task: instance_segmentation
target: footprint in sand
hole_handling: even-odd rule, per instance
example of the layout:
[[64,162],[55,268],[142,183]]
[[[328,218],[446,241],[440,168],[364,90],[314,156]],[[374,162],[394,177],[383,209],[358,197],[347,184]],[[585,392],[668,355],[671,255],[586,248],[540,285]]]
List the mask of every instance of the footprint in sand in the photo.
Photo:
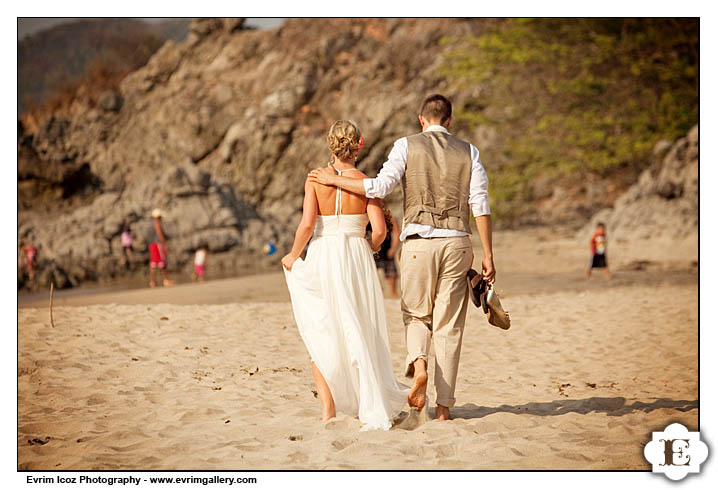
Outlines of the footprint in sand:
[[292,415],[299,417],[308,418],[313,418],[317,416],[318,415],[318,411],[313,409],[304,408],[292,413]]
[[79,369],[85,372],[91,371],[93,370],[91,367],[81,363],[74,363],[70,365],[70,367]]
[[457,451],[457,446],[453,444],[447,444],[443,445],[439,445],[434,447],[435,453],[436,451],[437,456],[442,457],[452,457],[456,455]]
[[305,452],[297,451],[288,455],[288,463],[292,464],[297,463],[306,463],[309,461],[309,457]]
[[137,442],[137,443],[126,445],[128,446],[114,446],[108,445],[107,447],[112,450],[121,453],[134,451],[148,445],[146,442]]
[[149,469],[159,464],[162,460],[156,457],[152,456],[149,456],[142,459],[139,466],[143,468],[144,469]]
[[236,450],[246,452],[259,452],[267,449],[266,448],[265,445],[261,443],[250,444],[233,444],[233,446]]
[[564,458],[575,461],[584,462],[593,462],[594,459],[589,458],[582,454],[577,452],[569,452],[563,451],[565,452],[558,453],[558,456]]
[[92,395],[86,400],[86,404],[90,406],[97,405],[99,405],[107,403],[107,399],[100,395]]
[[414,430],[429,421],[428,411],[426,408],[422,410],[410,409],[406,417],[395,425],[395,428],[406,430]]
[[179,421],[184,422],[195,422],[202,421],[206,420],[206,416],[198,410],[191,410],[186,412],[180,417]]
[[338,430],[354,428],[359,426],[359,421],[349,417],[340,415],[332,419],[325,424],[325,428],[331,430]]
[[429,448],[429,446],[422,444],[405,444],[398,448],[400,454],[408,457],[413,460],[422,460],[428,457],[433,457],[433,448]]
[[357,441],[357,439],[343,438],[332,441],[331,445],[335,450],[340,451],[344,449]]

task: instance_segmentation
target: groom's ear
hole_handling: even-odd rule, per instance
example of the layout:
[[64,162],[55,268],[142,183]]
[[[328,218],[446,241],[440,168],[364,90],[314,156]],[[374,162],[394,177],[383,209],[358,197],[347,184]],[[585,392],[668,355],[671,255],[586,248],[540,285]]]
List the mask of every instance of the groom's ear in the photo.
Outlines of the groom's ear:
[[422,114],[418,115],[418,118],[422,131],[425,127],[425,121],[422,115],[420,115]]
[[443,126],[447,129],[449,128],[452,121],[452,117],[451,116],[447,119],[446,123]]

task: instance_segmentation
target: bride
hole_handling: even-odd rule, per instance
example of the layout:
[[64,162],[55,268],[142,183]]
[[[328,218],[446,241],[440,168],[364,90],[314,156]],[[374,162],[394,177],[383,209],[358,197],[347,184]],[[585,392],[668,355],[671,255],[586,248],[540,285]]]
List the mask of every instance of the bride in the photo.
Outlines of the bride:
[[[340,188],[324,186],[306,181],[302,220],[297,229],[292,250],[282,260],[298,329],[312,360],[312,371],[322,405],[322,421],[336,416],[336,411],[358,416],[363,425],[362,430],[391,428],[393,421],[407,402],[408,388],[398,383],[393,374],[382,291],[371,251],[378,251],[386,235],[386,225],[380,201],[344,191]],[[333,124],[327,137],[329,147],[334,157],[333,169],[340,175],[360,179],[368,177],[354,167],[363,139],[356,124],[342,119]],[[368,222],[372,225],[371,242],[365,238],[365,229]],[[298,258],[311,237],[305,261]]]

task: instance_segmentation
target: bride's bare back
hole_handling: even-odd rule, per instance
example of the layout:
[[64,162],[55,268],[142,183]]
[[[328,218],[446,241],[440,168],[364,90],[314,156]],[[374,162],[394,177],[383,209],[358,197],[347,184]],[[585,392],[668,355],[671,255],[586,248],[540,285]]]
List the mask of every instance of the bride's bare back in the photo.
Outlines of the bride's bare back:
[[[317,198],[319,210],[319,214],[323,216],[330,216],[336,213],[335,209],[337,197],[336,194],[338,191],[336,187],[317,184],[313,183]],[[341,190],[341,207],[340,214],[350,215],[353,214],[364,214],[367,210],[367,205],[369,201],[367,197]],[[342,176],[354,179],[369,178],[360,171],[355,169],[342,170]]]
[[[334,216],[337,212],[337,188],[333,186],[326,186],[306,180],[304,185],[305,190],[302,217],[297,229],[293,246],[289,254],[282,258],[282,263],[285,268],[290,271],[294,262],[302,253],[306,245],[313,235],[318,215],[325,216]],[[379,250],[386,235],[386,223],[380,200],[375,198],[369,198],[342,190],[340,195],[341,201],[338,212],[343,215],[360,215],[366,213],[372,228],[370,244],[373,251]],[[341,170],[344,177],[355,179],[368,178],[365,174],[353,168]]]

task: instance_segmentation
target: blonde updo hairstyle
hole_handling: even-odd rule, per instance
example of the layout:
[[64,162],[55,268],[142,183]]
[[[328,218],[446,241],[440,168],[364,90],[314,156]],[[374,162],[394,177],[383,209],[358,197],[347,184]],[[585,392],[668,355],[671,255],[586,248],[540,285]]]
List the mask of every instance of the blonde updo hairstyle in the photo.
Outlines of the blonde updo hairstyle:
[[360,147],[360,143],[361,133],[357,126],[352,122],[347,120],[339,120],[332,125],[327,136],[327,140],[329,148],[333,155],[338,158],[345,161],[355,159],[358,154]]

